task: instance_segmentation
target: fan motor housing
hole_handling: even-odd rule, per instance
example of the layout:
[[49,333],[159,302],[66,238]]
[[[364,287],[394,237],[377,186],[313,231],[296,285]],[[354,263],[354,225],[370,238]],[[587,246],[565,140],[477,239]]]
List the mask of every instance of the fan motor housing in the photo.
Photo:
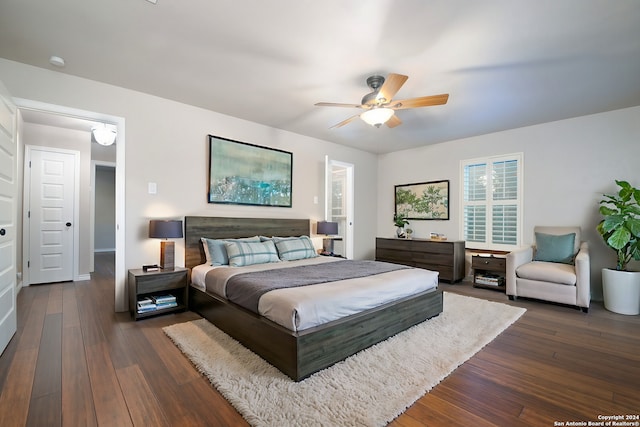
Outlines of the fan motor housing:
[[376,98],[378,94],[380,87],[384,84],[385,80],[384,76],[375,75],[367,78],[366,82],[368,87],[374,91],[365,95],[362,99],[361,104],[364,105],[373,105],[377,104]]

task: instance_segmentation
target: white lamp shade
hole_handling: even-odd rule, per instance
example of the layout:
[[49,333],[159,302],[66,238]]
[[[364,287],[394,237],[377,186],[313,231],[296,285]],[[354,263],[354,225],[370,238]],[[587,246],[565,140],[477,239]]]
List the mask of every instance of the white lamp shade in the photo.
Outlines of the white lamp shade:
[[394,110],[387,108],[373,108],[367,111],[366,111],[360,115],[363,121],[372,126],[379,127],[383,124],[387,122],[394,114]]
[[117,134],[115,127],[106,124],[102,124],[92,127],[92,133],[94,138],[97,143],[101,145],[106,146],[112,145],[115,141]]

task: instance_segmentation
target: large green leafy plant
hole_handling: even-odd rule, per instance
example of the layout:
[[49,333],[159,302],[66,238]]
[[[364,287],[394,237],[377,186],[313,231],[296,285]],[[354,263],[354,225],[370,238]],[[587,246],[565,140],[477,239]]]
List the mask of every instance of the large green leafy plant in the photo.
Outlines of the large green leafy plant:
[[617,270],[626,270],[629,262],[633,259],[640,260],[640,190],[633,187],[627,182],[616,180],[616,184],[621,188],[616,195],[603,195],[604,199],[600,201],[600,214],[605,217],[597,226],[598,231],[608,246],[615,250],[617,254]]

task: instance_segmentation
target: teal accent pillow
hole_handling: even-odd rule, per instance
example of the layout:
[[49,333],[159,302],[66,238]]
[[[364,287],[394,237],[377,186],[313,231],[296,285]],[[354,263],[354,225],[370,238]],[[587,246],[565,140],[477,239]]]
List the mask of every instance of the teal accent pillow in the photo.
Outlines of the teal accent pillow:
[[289,237],[285,238],[279,237],[274,237],[273,240],[281,260],[285,261],[289,261],[316,257],[317,254],[312,242],[308,236],[302,236],[300,237]]
[[574,255],[575,233],[572,233],[564,235],[553,235],[536,232],[536,253],[534,259],[536,261],[542,261],[559,263],[572,264],[574,261]]
[[280,261],[275,245],[273,241],[257,242],[231,241],[226,241],[225,245],[228,255],[229,265],[233,267],[238,267],[256,264],[262,264]]
[[225,242],[230,241],[260,242],[259,236],[255,236],[251,237],[236,239],[228,239],[222,240],[205,238],[201,238],[205,253],[207,263],[213,266],[228,265],[229,263]]

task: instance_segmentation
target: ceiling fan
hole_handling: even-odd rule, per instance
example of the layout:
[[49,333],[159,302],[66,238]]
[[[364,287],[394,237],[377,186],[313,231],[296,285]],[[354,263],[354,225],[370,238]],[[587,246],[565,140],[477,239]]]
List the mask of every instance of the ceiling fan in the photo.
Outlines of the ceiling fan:
[[446,104],[448,99],[449,95],[445,94],[419,97],[396,101],[392,99],[409,77],[399,74],[390,73],[385,80],[383,76],[375,75],[368,77],[366,81],[368,87],[372,89],[372,92],[365,95],[362,99],[361,104],[351,104],[320,102],[314,105],[319,106],[358,108],[366,111],[353,116],[331,127],[333,129],[346,125],[358,117],[367,123],[378,128],[385,123],[388,127],[393,128],[403,123],[395,114],[395,110],[406,109]]

